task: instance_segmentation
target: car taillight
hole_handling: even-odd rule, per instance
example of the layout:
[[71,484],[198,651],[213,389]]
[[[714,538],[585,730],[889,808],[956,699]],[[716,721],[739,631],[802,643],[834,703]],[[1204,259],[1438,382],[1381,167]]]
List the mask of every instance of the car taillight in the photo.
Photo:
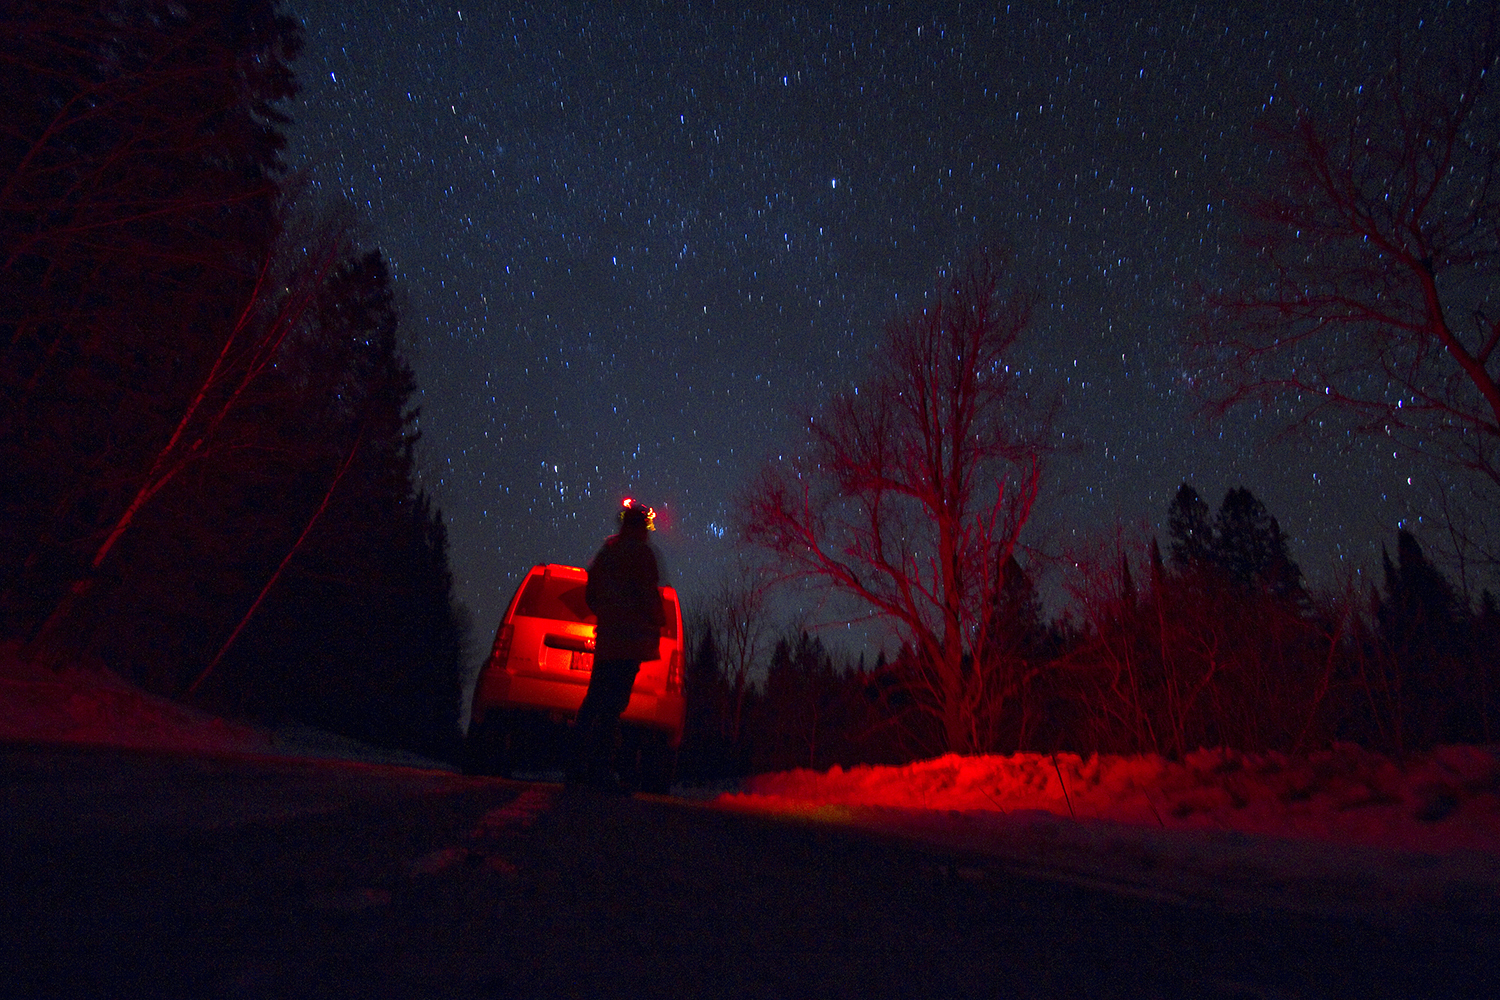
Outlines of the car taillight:
[[490,669],[503,669],[508,661],[514,632],[514,625],[510,623],[504,623],[498,631],[488,665]]
[[682,691],[683,677],[683,658],[680,650],[674,650],[668,664],[665,687],[667,692],[678,693]]

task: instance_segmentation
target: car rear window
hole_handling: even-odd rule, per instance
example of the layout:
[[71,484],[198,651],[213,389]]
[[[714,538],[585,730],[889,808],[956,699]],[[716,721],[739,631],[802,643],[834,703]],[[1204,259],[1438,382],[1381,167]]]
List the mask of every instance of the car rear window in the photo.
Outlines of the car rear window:
[[544,576],[532,577],[524,589],[516,609],[517,615],[591,624],[595,622],[595,616],[589,611],[585,598],[585,584],[576,580]]
[[[546,576],[534,576],[527,582],[516,608],[516,615],[588,624],[595,624],[596,618],[588,609],[585,597],[585,584],[572,579]],[[677,609],[674,601],[663,595],[663,610],[666,624],[664,632],[666,638],[677,640]]]

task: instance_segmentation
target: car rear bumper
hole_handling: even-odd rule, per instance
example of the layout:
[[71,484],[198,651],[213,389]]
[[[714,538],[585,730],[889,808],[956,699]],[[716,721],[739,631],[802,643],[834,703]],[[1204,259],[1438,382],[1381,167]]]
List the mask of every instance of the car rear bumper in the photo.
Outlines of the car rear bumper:
[[[474,700],[473,715],[478,722],[491,710],[536,712],[558,718],[575,717],[583,700],[590,675],[584,671],[565,675],[556,673],[515,673],[504,671],[486,671]],[[681,694],[654,694],[635,689],[622,716],[622,722],[665,732],[669,735],[674,746],[680,742],[683,727],[685,703]]]

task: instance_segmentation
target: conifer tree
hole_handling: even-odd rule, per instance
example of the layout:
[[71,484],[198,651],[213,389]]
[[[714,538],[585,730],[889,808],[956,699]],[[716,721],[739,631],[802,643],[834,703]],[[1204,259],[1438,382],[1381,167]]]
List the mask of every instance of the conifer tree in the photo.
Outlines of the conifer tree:
[[197,676],[223,705],[301,715],[362,736],[445,753],[456,739],[462,613],[453,603],[443,520],[417,482],[414,378],[399,344],[399,312],[381,255],[353,252],[349,219],[298,231],[280,157],[287,120],[276,108],[297,90],[289,65],[301,41],[297,24],[267,0],[222,5],[158,0],[13,4],[0,14],[0,79],[8,100],[0,158],[0,635],[32,640],[27,649],[48,660],[90,652],[162,693],[177,694]]
[[1289,556],[1286,539],[1276,519],[1269,514],[1263,503],[1244,487],[1238,487],[1227,492],[1216,517],[1211,544],[1211,559],[1221,572],[1240,587],[1260,589],[1280,596],[1291,596],[1301,590],[1301,571]]
[[1211,575],[1242,588],[1254,588],[1286,598],[1302,594],[1301,570],[1289,556],[1287,539],[1276,520],[1250,490],[1242,486],[1228,490],[1212,522],[1207,505],[1190,485],[1183,483],[1168,510],[1171,561],[1179,571]]
[[1180,569],[1206,566],[1211,560],[1213,538],[1208,506],[1193,487],[1184,482],[1175,495],[1168,513],[1171,558],[1173,565]]
[[1383,551],[1384,588],[1376,600],[1375,614],[1388,655],[1387,695],[1393,714],[1395,750],[1421,749],[1439,742],[1477,739],[1482,726],[1471,685],[1479,666],[1472,654],[1472,618],[1450,582],[1427,558],[1415,535],[1405,530],[1398,533],[1396,561]]
[[283,118],[275,106],[296,92],[289,65],[301,42],[297,25],[266,0],[223,6],[140,0],[107,4],[61,0],[8,7],[0,35],[0,90],[6,94],[6,128],[0,131],[0,632],[30,638],[46,618],[111,574],[112,549],[143,506],[181,469],[182,450],[198,440],[205,418],[241,383],[223,368],[226,346],[257,335],[252,320],[277,232]]
[[[374,250],[351,256],[328,282],[313,328],[297,342],[286,363],[287,378],[300,387],[316,386],[298,411],[306,448],[312,448],[320,490],[304,493],[298,509],[308,511],[316,498],[328,502],[243,640],[239,672],[276,709],[366,739],[450,756],[456,749],[462,642],[461,615],[454,603],[443,518],[417,480],[415,376],[400,347],[400,318],[383,255]],[[256,676],[267,662],[281,663],[281,672]],[[345,466],[334,482],[336,462]]]

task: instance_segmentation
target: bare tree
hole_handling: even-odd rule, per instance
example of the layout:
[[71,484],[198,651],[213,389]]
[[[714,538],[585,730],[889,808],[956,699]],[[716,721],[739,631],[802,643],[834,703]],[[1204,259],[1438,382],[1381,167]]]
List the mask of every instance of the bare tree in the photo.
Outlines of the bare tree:
[[745,538],[774,556],[783,577],[824,585],[869,606],[913,650],[907,683],[918,708],[937,723],[947,748],[960,753],[990,749],[999,713],[1025,682],[1025,665],[992,640],[1013,557],[1037,491],[1049,419],[1031,408],[1010,354],[1028,324],[1033,299],[1002,281],[1003,260],[981,253],[922,308],[890,323],[869,381],[836,395],[809,424],[802,452],[765,468],[743,504]]
[[721,724],[722,736],[732,744],[737,744],[741,737],[746,702],[752,690],[751,672],[760,663],[771,623],[768,611],[768,588],[762,573],[742,563],[724,576],[714,591],[707,617],[718,647],[720,672],[727,700]]
[[1266,128],[1274,158],[1258,198],[1249,206],[1251,246],[1260,265],[1240,286],[1210,297],[1196,345],[1201,365],[1218,379],[1211,408],[1218,411],[1243,402],[1272,400],[1295,407],[1300,423],[1315,429],[1331,424],[1389,437],[1400,446],[1473,474],[1483,500],[1479,519],[1493,521],[1495,489],[1500,489],[1500,381],[1495,354],[1500,341],[1500,305],[1494,302],[1500,270],[1500,107],[1493,89],[1500,52],[1500,20],[1491,18],[1462,57],[1436,66],[1394,59],[1386,71],[1360,88],[1348,113],[1320,115],[1303,106]]

